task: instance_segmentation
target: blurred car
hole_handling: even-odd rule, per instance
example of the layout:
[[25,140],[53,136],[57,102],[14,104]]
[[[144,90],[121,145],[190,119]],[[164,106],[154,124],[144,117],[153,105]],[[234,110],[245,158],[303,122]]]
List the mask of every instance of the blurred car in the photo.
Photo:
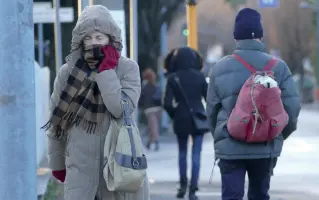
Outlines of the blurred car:
[[[307,74],[304,75],[303,92],[303,96],[302,103],[313,103],[315,99],[315,95],[314,92],[316,84],[316,82],[315,78],[311,75]],[[294,80],[299,93],[300,95],[300,76],[299,74],[295,74],[293,77]]]

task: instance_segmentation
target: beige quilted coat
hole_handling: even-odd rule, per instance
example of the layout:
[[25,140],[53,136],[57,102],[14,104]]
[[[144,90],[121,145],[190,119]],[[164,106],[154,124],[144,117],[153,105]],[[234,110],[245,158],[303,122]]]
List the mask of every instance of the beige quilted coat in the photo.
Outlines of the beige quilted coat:
[[[149,184],[146,176],[143,186],[137,194],[117,193],[107,191],[104,179],[102,173],[102,168],[103,148],[105,137],[110,125],[110,113],[117,118],[121,118],[122,114],[121,100],[123,92],[127,95],[130,101],[131,113],[137,105],[141,89],[139,68],[136,62],[127,58],[121,57],[118,66],[115,70],[108,70],[101,73],[97,74],[96,81],[99,87],[104,103],[108,110],[105,114],[105,118],[97,134],[88,134],[80,126],[71,128],[65,138],[59,139],[55,138],[53,133],[49,131],[48,135],[49,149],[48,153],[49,161],[49,165],[52,170],[59,170],[66,169],[67,173],[65,183],[65,200],[92,200],[96,197],[100,200],[149,200]],[[64,88],[69,73],[74,63],[82,55],[82,41],[86,34],[96,30],[106,34],[112,35],[117,40],[121,42],[121,31],[118,26],[112,18],[108,10],[103,6],[89,6],[84,9],[73,31],[71,54],[67,58],[67,63],[62,66],[54,83],[54,90],[51,99],[51,103],[50,107],[51,111],[57,105],[61,92]]]

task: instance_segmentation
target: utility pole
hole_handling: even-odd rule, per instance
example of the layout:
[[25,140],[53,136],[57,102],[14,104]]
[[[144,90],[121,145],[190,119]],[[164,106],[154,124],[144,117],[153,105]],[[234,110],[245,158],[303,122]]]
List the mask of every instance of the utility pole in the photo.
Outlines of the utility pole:
[[37,188],[36,171],[37,167],[36,160],[36,126],[35,105],[34,52],[34,27],[32,15],[33,15],[33,0],[10,0],[0,6],[0,30],[1,46],[0,59],[1,63],[0,72],[0,114],[1,118],[0,123],[1,130],[0,149],[0,200],[33,200],[37,199]]
[[78,0],[78,16],[80,16],[82,11],[85,7],[90,5],[94,5],[94,0]]
[[138,59],[138,36],[137,38],[138,30],[138,25],[137,6],[137,0],[130,0],[130,38],[130,58],[136,61],[137,63]]
[[40,23],[38,25],[38,60],[40,67],[44,67],[44,46],[43,39],[44,41],[43,36],[43,25],[44,24]]
[[[166,23],[164,23],[161,27],[161,64],[162,64],[159,69],[160,80],[161,90],[164,91],[165,89],[166,80],[165,79],[163,65],[165,56],[166,56],[168,50],[167,43],[167,37],[168,27]],[[162,112],[161,128],[165,130],[169,129],[168,128],[169,119],[167,114],[166,112]]]
[[56,74],[58,74],[59,70],[62,65],[62,47],[61,30],[61,26],[59,13],[60,7],[60,0],[53,0],[53,5],[55,9],[55,19],[54,28],[55,42],[55,56],[56,70]]
[[186,13],[187,11],[187,27],[189,31],[189,33],[187,39],[187,45],[192,48],[196,50],[198,50],[198,42],[197,23],[197,15],[196,0],[186,0],[187,6]]
[[[138,62],[138,21],[138,13],[137,8],[138,10],[137,3],[138,5],[138,0],[130,0],[130,18],[130,41],[130,58],[137,62]],[[135,114],[135,121],[139,126],[139,118],[138,109],[137,107]]]

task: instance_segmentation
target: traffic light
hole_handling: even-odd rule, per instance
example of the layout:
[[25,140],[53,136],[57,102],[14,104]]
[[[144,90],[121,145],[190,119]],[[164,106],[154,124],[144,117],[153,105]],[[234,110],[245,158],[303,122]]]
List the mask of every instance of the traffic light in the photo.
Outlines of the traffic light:
[[190,35],[189,34],[189,30],[188,29],[184,29],[183,31],[183,35],[186,36]]
[[186,38],[189,34],[189,30],[187,26],[187,23],[183,23],[182,26],[182,32],[183,36],[186,36]]
[[187,23],[185,23],[187,22],[183,23],[180,30],[181,32],[180,31],[181,37],[181,44],[182,46],[186,46],[187,44],[187,39],[189,36],[189,30],[187,26]]

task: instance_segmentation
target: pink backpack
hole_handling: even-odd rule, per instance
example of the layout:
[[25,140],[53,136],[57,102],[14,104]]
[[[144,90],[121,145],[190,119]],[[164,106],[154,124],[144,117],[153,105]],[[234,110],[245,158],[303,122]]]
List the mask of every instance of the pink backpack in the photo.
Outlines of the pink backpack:
[[232,55],[252,73],[252,74],[241,88],[236,104],[229,117],[227,127],[230,134],[234,139],[251,143],[258,143],[271,141],[280,134],[288,123],[289,118],[283,106],[281,98],[281,91],[278,86],[272,87],[266,87],[262,84],[256,83],[255,80],[256,76],[261,77],[271,77],[274,81],[274,74],[271,70],[278,61],[274,58],[270,60],[264,68],[264,71],[257,71],[239,56],[235,54]]

